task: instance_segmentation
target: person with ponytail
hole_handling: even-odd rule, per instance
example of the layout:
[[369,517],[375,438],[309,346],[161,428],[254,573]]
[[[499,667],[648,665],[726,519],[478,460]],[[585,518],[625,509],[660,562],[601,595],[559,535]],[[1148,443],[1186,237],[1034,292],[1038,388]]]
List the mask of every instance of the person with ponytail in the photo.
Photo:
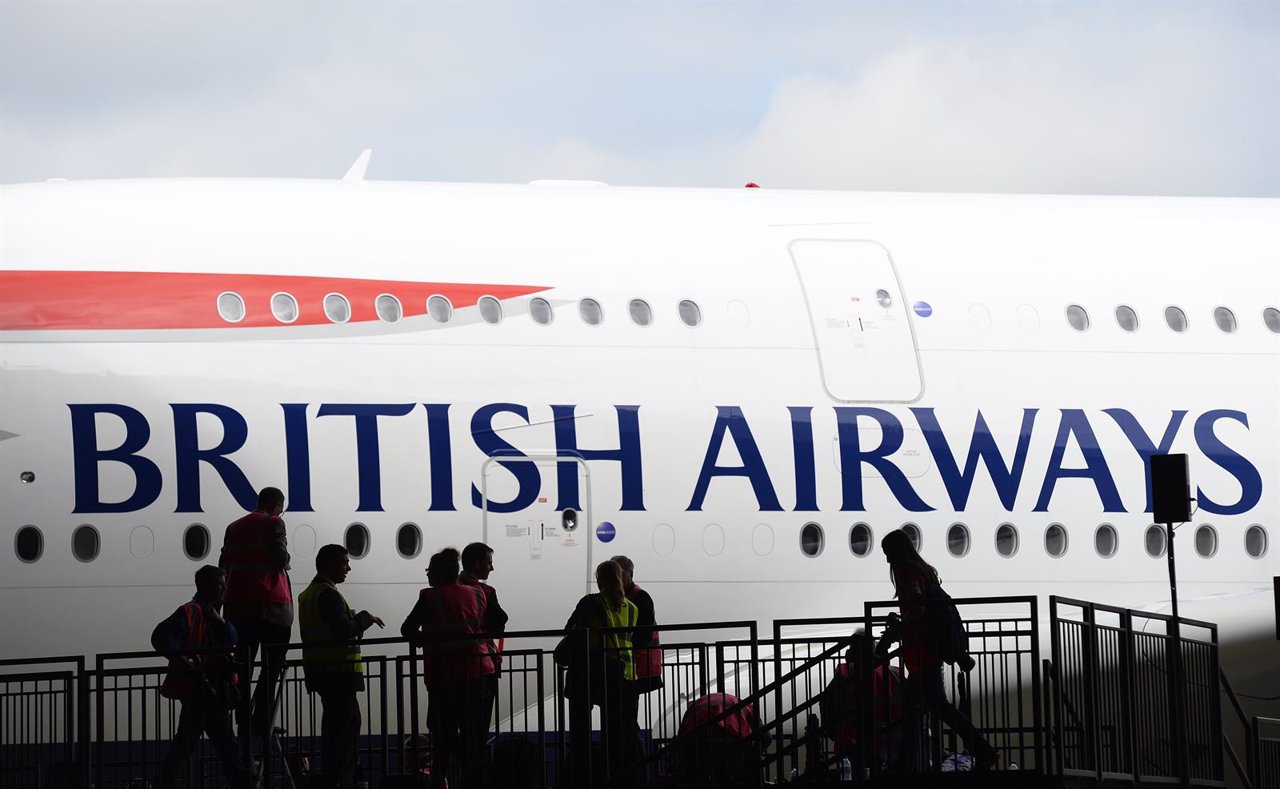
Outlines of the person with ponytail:
[[[976,769],[992,769],[996,764],[998,753],[966,716],[955,707],[946,696],[942,675],[943,654],[947,651],[939,646],[949,633],[938,632],[946,618],[938,615],[950,599],[943,590],[937,570],[920,556],[909,534],[902,530],[894,530],[885,535],[881,542],[899,605],[901,618],[895,623],[892,614],[890,624],[877,647],[877,657],[883,656],[891,642],[902,641],[902,662],[907,672],[906,692],[916,717],[931,713],[958,734],[974,757]],[[907,757],[924,756],[916,741],[924,728],[918,721],[909,723],[907,730]]]
[[639,759],[638,700],[633,643],[634,632],[639,622],[639,612],[635,604],[626,598],[623,568],[616,562],[608,559],[597,566],[595,576],[598,592],[581,597],[565,626],[566,631],[581,626],[589,629],[589,706],[599,706],[607,755],[608,773],[613,785],[630,786],[630,775]]

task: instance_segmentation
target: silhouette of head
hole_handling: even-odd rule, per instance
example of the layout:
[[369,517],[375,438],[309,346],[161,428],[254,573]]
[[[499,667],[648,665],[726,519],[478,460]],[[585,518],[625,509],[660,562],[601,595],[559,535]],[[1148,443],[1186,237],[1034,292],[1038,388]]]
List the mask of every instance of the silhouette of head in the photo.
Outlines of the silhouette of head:
[[482,580],[486,580],[494,569],[493,562],[493,549],[485,543],[479,542],[474,542],[465,546],[461,554],[462,569]]
[[630,558],[624,555],[616,555],[610,558],[614,562],[619,565],[623,575],[623,579],[624,589],[629,591],[634,585],[634,563]]
[[598,589],[614,608],[620,605],[625,595],[623,581],[623,570],[615,560],[606,560],[598,565],[595,571],[595,577]]
[[258,494],[257,510],[274,516],[278,516],[283,512],[285,497],[283,493],[280,489],[273,487],[265,487]]
[[220,567],[212,565],[204,565],[197,570],[194,577],[198,595],[205,600],[215,604],[221,604],[225,595],[226,587],[226,572]]
[[445,548],[432,556],[429,561],[427,572],[430,585],[436,587],[457,583],[460,572],[459,559],[459,552],[454,548]]
[[321,547],[317,552],[315,561],[317,572],[331,580],[336,584],[342,583],[350,572],[349,552],[344,546],[336,544],[328,544]]

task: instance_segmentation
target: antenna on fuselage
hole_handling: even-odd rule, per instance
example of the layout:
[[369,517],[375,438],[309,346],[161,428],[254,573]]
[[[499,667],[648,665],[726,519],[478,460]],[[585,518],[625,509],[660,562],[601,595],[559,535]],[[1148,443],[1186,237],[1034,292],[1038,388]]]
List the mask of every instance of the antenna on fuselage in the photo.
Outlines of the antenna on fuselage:
[[372,153],[372,149],[366,148],[361,153],[342,178],[343,182],[357,183],[363,181],[365,176]]

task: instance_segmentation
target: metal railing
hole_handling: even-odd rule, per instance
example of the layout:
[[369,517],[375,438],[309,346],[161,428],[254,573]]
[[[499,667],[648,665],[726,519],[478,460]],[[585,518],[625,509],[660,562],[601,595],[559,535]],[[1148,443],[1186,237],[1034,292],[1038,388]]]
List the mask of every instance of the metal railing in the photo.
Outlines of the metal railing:
[[[1058,773],[1134,780],[1178,781],[1187,785],[1217,785],[1224,781],[1217,628],[1211,623],[1183,618],[1177,623],[1179,654],[1174,656],[1173,619],[1166,615],[1119,608],[1054,596],[1050,598],[1051,644],[1054,673],[1054,740]],[[1175,681],[1170,662],[1180,656],[1181,683]]]
[[81,656],[0,660],[0,734],[0,786],[38,785],[54,780],[85,779],[88,760],[82,749],[87,742],[84,691],[85,661]]
[[[635,755],[618,764],[598,706],[566,699],[566,690],[602,671],[603,649],[585,662],[582,674],[567,674],[552,658],[557,639],[605,637],[610,630],[507,632],[494,704],[485,726],[491,777],[497,785],[538,789],[647,780],[680,780],[724,757],[732,743],[747,784],[837,778],[841,759],[853,753],[856,783],[887,770],[938,770],[966,764],[952,757],[962,749],[955,731],[915,709],[910,696],[876,710],[871,670],[851,676],[861,703],[852,719],[823,721],[822,700],[839,676],[849,682],[846,654],[853,629],[879,638],[896,601],[867,602],[860,617],[778,620],[768,638],[759,637],[754,621],[660,625],[663,683],[637,700]],[[1004,765],[1042,773],[1117,775],[1160,782],[1176,779],[1168,711],[1174,690],[1164,669],[1170,642],[1166,629],[1144,633],[1136,622],[1164,623],[1165,618],[1060,598],[1050,600],[1052,660],[1041,660],[1037,602],[1029,597],[956,599],[975,666],[967,672],[948,666],[942,671],[946,695],[998,751]],[[182,707],[159,693],[167,661],[151,651],[99,655],[88,669],[84,658],[0,661],[0,784],[17,789],[47,785],[60,771],[72,777],[59,785],[112,789],[146,781],[154,786]],[[358,741],[359,776],[372,787],[423,768],[420,750],[429,703],[421,653],[401,638],[362,641],[365,686],[358,696],[363,720]],[[277,733],[240,731],[240,762],[246,770],[264,772],[269,786],[296,786],[326,758],[320,747],[321,702],[307,688],[299,644],[291,646],[278,696]],[[1216,630],[1207,623],[1182,620],[1183,685],[1177,689],[1186,705],[1186,747],[1193,783],[1214,784],[1222,775]],[[1280,769],[1280,724],[1263,718],[1253,723],[1247,769],[1265,785]],[[220,787],[226,779],[224,765],[207,739],[200,743],[180,782],[189,787]],[[727,694],[693,730],[685,719],[707,694]],[[874,662],[869,652],[861,665],[879,666],[909,680],[900,651]],[[871,732],[851,752],[835,740],[840,724]],[[729,743],[734,716],[752,722],[750,742]],[[247,713],[250,668],[241,654],[239,714]],[[450,785],[462,786],[456,765],[435,764],[433,770],[450,772]],[[920,742],[901,735],[911,727]]]

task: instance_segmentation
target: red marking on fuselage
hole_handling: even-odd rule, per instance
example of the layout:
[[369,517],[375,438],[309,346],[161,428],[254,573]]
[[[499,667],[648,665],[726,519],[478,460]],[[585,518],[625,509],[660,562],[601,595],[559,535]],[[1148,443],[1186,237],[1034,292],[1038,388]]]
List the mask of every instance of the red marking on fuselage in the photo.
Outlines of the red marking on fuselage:
[[[350,323],[379,321],[374,300],[383,293],[397,297],[407,318],[426,314],[426,299],[437,294],[448,298],[456,310],[472,306],[485,294],[502,300],[546,290],[544,286],[422,282],[303,276],[144,272],[62,271],[0,271],[0,330],[155,330],[334,325],[325,315],[323,300],[330,292],[345,296],[350,305]],[[217,298],[223,292],[236,292],[245,302],[245,318],[232,324],[218,315]],[[285,324],[274,318],[271,308],[272,295],[283,292],[295,297],[298,307],[296,320]]]

